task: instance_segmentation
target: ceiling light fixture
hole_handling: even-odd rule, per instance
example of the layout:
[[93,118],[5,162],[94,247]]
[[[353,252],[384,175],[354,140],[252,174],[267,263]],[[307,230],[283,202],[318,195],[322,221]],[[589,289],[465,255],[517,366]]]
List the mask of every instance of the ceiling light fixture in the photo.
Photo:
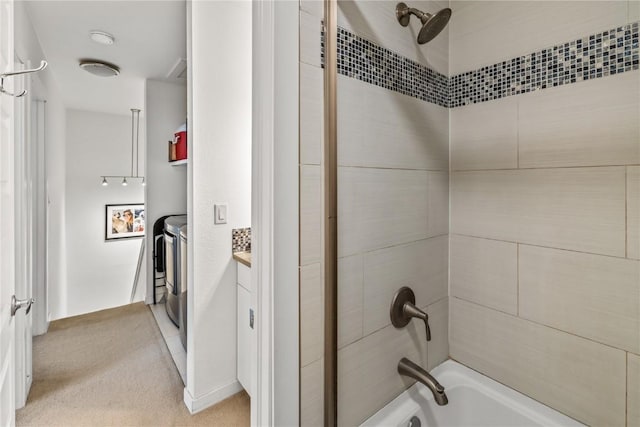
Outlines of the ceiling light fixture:
[[123,177],[122,186],[126,186],[128,185],[127,178],[125,177]]
[[119,67],[113,64],[104,61],[87,59],[82,59],[84,60],[80,60],[79,66],[84,70],[88,72],[97,76],[104,77],[111,77],[119,75],[120,71]]
[[92,30],[94,31],[90,31],[90,38],[95,42],[104,45],[113,45],[115,41],[114,37],[110,34],[106,32],[97,30]]
[[107,177],[103,177],[103,179],[101,185],[104,186],[108,186],[108,182],[106,178]]

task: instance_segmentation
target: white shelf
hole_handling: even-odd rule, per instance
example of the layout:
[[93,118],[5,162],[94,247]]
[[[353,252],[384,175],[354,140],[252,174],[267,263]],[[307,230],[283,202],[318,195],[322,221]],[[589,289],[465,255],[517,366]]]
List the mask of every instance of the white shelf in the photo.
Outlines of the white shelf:
[[188,163],[188,159],[182,159],[184,160],[180,160],[169,162],[172,166],[187,165]]

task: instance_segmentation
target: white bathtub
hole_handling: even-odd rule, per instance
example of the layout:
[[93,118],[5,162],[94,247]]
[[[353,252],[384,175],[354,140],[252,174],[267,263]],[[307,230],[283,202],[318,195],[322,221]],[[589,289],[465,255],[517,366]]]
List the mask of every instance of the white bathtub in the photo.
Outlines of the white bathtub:
[[[434,400],[431,391],[421,384],[417,383],[402,394],[363,423],[362,426],[409,426],[413,417],[419,418],[422,427],[445,426],[467,427],[474,426],[499,427],[548,426],[584,426],[578,422],[481,374],[449,359],[430,372],[445,387],[449,402],[446,406],[438,406]],[[414,419],[412,427],[418,426]]]

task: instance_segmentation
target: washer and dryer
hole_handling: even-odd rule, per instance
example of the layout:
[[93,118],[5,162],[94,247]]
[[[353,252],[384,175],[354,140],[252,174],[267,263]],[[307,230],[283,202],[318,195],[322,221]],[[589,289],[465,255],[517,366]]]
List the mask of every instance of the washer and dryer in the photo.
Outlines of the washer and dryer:
[[[165,219],[164,233],[165,255],[165,271],[166,275],[165,283],[167,290],[165,307],[169,317],[176,326],[180,327],[180,296],[182,291],[181,250],[180,233],[181,227],[186,226],[187,222],[187,215],[178,215],[176,216],[171,216]],[[184,265],[184,274],[186,278],[186,259]],[[185,315],[186,313],[186,297],[185,299]]]

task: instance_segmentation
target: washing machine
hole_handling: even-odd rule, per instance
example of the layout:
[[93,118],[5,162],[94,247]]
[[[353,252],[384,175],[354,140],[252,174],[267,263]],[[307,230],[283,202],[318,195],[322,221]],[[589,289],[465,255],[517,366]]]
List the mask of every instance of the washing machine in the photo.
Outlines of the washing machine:
[[165,306],[169,317],[175,325],[179,327],[180,321],[180,309],[179,298],[181,286],[180,255],[180,228],[187,224],[187,215],[169,216],[165,221],[164,233],[165,253],[165,269],[166,301]]

